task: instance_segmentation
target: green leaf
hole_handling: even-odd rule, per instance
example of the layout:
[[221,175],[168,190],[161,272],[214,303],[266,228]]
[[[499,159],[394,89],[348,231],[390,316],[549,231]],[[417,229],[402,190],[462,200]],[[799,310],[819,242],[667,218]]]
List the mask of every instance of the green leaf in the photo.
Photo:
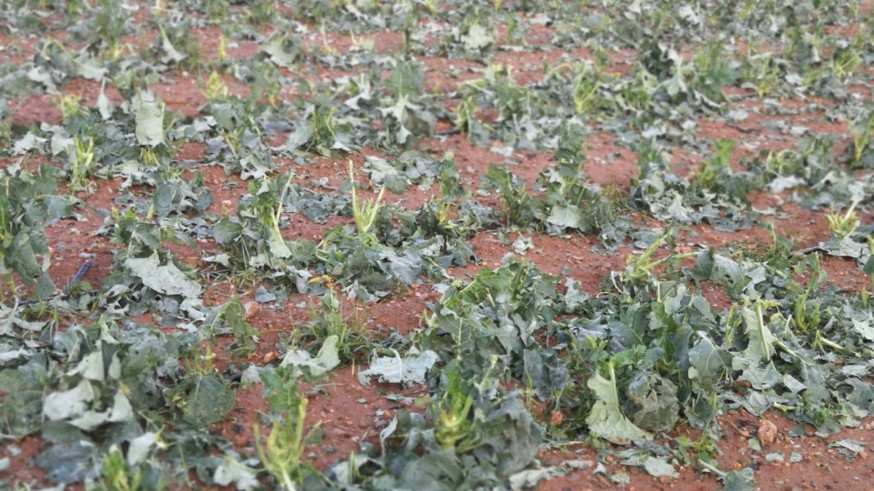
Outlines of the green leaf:
[[625,391],[628,398],[633,404],[633,409],[629,408],[628,414],[631,420],[640,427],[649,430],[666,432],[672,430],[679,418],[679,403],[677,397],[677,386],[668,379],[647,371],[640,371],[634,375]]
[[757,390],[765,390],[775,386],[782,381],[782,377],[775,367],[773,363],[769,362],[762,364],[756,361],[752,361],[739,357],[735,357],[732,361],[732,368],[744,370],[739,380],[749,381],[753,388]]
[[609,368],[610,379],[606,379],[597,372],[587,381],[587,387],[594,392],[597,399],[586,419],[587,423],[592,434],[616,444],[623,445],[633,441],[649,440],[653,437],[647,432],[633,424],[621,411],[616,384],[615,373],[611,362]]
[[289,39],[289,33],[283,34],[275,34],[263,44],[260,50],[269,56],[269,60],[278,66],[285,68],[293,68],[294,64],[301,56],[301,50],[299,44],[293,39]]
[[709,279],[719,285],[723,285],[733,289],[738,289],[743,285],[744,279],[744,272],[740,265],[735,261],[727,257],[720,255],[713,255],[711,275]]
[[543,434],[543,428],[536,423],[522,401],[518,397],[518,393],[511,393],[504,397],[499,406],[490,411],[485,420],[481,425],[485,447],[494,449],[495,454],[493,458],[501,475],[511,475],[529,466],[539,452]]
[[45,471],[46,477],[54,483],[68,484],[82,481],[87,478],[95,476],[98,468],[98,447],[87,438],[73,440],[54,442],[42,453],[34,459],[34,463]]
[[159,30],[162,40],[161,46],[164,53],[160,60],[166,63],[171,62],[177,64],[186,59],[187,55],[177,50],[168,37],[165,30],[159,25]]
[[423,265],[423,256],[416,251],[411,249],[406,251],[402,254],[398,254],[395,250],[387,248],[380,250],[369,250],[365,252],[365,256],[376,264],[383,272],[388,274],[406,284],[411,285],[417,282],[421,273]]
[[309,142],[315,131],[313,126],[309,121],[304,121],[296,128],[294,132],[289,135],[285,144],[275,149],[276,150],[282,152],[293,152],[307,144]]
[[713,248],[708,248],[703,250],[697,255],[693,270],[693,277],[698,280],[709,280],[714,267],[714,252]]
[[67,376],[80,375],[89,380],[101,382],[105,379],[105,371],[102,351],[98,349],[83,357],[76,367],[66,373]]
[[537,484],[542,480],[561,476],[565,474],[565,471],[559,467],[544,467],[546,468],[529,469],[525,469],[509,476],[508,480],[509,486],[512,491],[521,491],[536,488]]
[[28,132],[25,136],[15,142],[13,149],[13,155],[20,155],[33,150],[42,151],[46,142],[49,141],[45,138],[42,138],[31,132]]
[[652,476],[656,478],[665,477],[678,478],[679,474],[672,465],[662,458],[650,456],[644,461],[643,466],[646,471]]
[[291,257],[292,253],[287,244],[281,235],[274,233],[269,233],[266,238],[266,242],[271,256],[275,258],[284,259]]
[[365,170],[369,171],[369,176],[372,183],[376,186],[385,187],[390,191],[396,194],[403,193],[410,184],[408,177],[386,160],[376,157],[368,156],[366,160],[366,165]]
[[589,299],[589,295],[581,290],[582,283],[571,278],[566,278],[566,291],[563,297],[564,307],[565,305],[565,311],[569,313],[574,311],[579,306]]
[[135,438],[131,439],[126,458],[129,465],[133,466],[137,466],[146,459],[151,448],[159,442],[159,437],[158,433],[152,432],[147,432]]
[[566,206],[555,206],[550,210],[550,214],[547,219],[548,223],[555,225],[563,229],[568,228],[578,229],[582,227],[584,222],[582,215],[579,208],[572,205]]
[[23,436],[37,430],[42,422],[43,388],[38,381],[34,373],[23,366],[16,370],[8,369],[0,371],[0,393],[5,394],[0,400],[0,427],[4,428],[4,432],[16,436]]
[[291,349],[285,356],[279,366],[286,366],[290,365],[298,368],[305,367],[307,368],[311,376],[316,377],[320,376],[338,366],[340,362],[337,345],[339,338],[337,335],[331,335],[326,338],[316,357],[312,358],[310,354],[306,350],[298,349]]
[[487,47],[493,43],[494,39],[492,35],[482,26],[479,24],[473,24],[469,29],[466,35],[462,36],[461,40],[467,50],[477,52]]
[[235,392],[228,388],[216,374],[206,374],[208,375],[197,376],[188,394],[187,404],[185,408],[184,420],[196,427],[205,427],[219,420],[233,407],[235,400]]
[[863,273],[868,274],[874,274],[874,255],[871,255],[866,262],[863,268]]
[[868,341],[874,341],[874,319],[870,315],[865,322],[857,320],[856,318],[850,318],[854,329],[860,334]]
[[87,55],[83,53],[83,54],[73,60],[76,68],[77,75],[90,80],[97,81],[101,81],[108,72],[107,68],[101,66],[101,61]]
[[67,419],[78,416],[84,413],[96,396],[96,394],[90,382],[86,380],[82,380],[77,386],[71,389],[64,391],[50,393],[46,398],[43,407],[43,413],[48,420],[55,421]]
[[124,264],[132,274],[140,278],[145,286],[159,293],[170,295],[180,295],[187,298],[199,298],[202,288],[198,282],[188,279],[184,273],[171,261],[161,266],[157,252],[146,258],[129,258],[125,260]]
[[164,109],[163,104],[158,101],[155,95],[148,91],[141,91],[133,98],[132,107],[135,114],[136,128],[135,132],[138,143],[141,145],[153,147],[164,143],[163,121],[164,115]]
[[410,353],[407,357],[402,357],[396,352],[394,357],[374,357],[368,369],[358,372],[357,376],[360,383],[364,385],[370,385],[370,378],[379,377],[380,382],[393,383],[425,383],[425,374],[436,362],[440,358],[435,352],[428,350],[420,353],[415,348],[411,348]]
[[113,109],[114,109],[112,103],[106,95],[104,89],[106,85],[102,85],[101,90],[96,102],[96,107],[100,113],[101,117],[104,121],[108,120],[112,117]]
[[756,491],[758,488],[754,476],[754,471],[750,468],[744,468],[738,471],[730,471],[723,479],[723,486],[722,491]]
[[229,244],[239,237],[243,231],[243,227],[238,223],[225,218],[215,223],[212,229],[213,236],[217,243],[221,245],[225,245]]
[[99,412],[92,410],[87,411],[80,416],[69,421],[74,426],[86,431],[90,431],[105,423],[113,423],[130,422],[134,421],[134,413],[130,402],[121,390],[115,393],[112,407],[104,412]]
[[742,309],[742,316],[745,322],[745,332],[748,337],[748,343],[747,347],[744,351],[744,358],[757,362],[762,363],[770,361],[774,351],[773,344],[777,340],[763,320],[761,310],[761,304],[758,303],[755,311],[748,308]]
[[214,471],[213,478],[216,483],[222,486],[227,486],[233,483],[237,490],[249,490],[260,486],[257,476],[258,471],[239,462],[231,457],[226,455],[223,461]]
[[697,381],[698,385],[702,387],[707,388],[720,379],[723,375],[727,366],[726,359],[731,357],[727,353],[721,352],[718,348],[706,333],[702,331],[698,331],[699,341],[690,349],[688,354],[690,364],[688,375],[690,379]]

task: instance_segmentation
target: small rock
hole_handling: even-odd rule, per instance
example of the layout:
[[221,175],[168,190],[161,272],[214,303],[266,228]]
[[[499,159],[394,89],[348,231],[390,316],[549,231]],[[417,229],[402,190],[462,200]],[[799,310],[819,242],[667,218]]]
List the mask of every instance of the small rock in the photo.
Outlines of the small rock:
[[278,353],[274,351],[273,351],[266,353],[262,358],[262,362],[263,364],[267,364],[271,363],[275,361],[279,358]]
[[247,322],[249,321],[260,312],[260,307],[258,303],[253,301],[249,301],[244,304],[245,314],[245,319]]
[[757,436],[760,442],[764,446],[770,446],[776,441],[777,435],[777,427],[773,423],[766,419],[762,419],[759,427],[757,431]]
[[562,424],[563,420],[564,417],[562,412],[558,410],[555,410],[550,413],[550,423],[554,426],[558,426]]

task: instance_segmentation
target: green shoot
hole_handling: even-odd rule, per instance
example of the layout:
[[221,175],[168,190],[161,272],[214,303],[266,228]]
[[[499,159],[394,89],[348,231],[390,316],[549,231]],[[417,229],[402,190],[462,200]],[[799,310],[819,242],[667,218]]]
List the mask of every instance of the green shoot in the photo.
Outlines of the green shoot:
[[872,144],[872,133],[874,133],[874,110],[867,117],[858,124],[851,125],[850,130],[853,137],[853,143],[852,148],[853,153],[851,165],[855,167],[863,167],[863,160],[868,153],[874,153],[874,144]]
[[840,241],[852,235],[858,227],[860,223],[854,210],[859,201],[855,200],[843,215],[837,212],[830,213],[827,217],[828,221],[829,231],[834,239]]
[[218,72],[213,71],[210,76],[203,90],[204,97],[210,102],[227,97],[228,93],[228,89]]
[[117,491],[136,491],[141,489],[142,474],[138,471],[134,472],[132,475],[118,446],[113,444],[103,462],[101,466],[102,484],[101,488],[106,490]]
[[349,176],[352,183],[351,190],[351,201],[353,216],[359,236],[364,236],[369,234],[375,222],[381,207],[381,202],[386,187],[382,187],[376,199],[372,201],[365,199],[359,200],[357,197],[353,164],[351,158],[348,162]]
[[737,144],[732,140],[726,139],[722,139],[717,142],[714,156],[710,159],[703,162],[700,173],[697,176],[697,181],[701,183],[704,188],[709,189],[718,187],[725,178],[724,174],[730,170],[730,163],[733,149]]
[[527,227],[534,221],[537,208],[536,200],[528,193],[524,181],[520,180],[505,167],[490,164],[486,173],[486,178],[496,186],[503,201],[502,211],[506,218],[506,224],[510,226]]
[[831,67],[834,77],[842,81],[845,81],[852,76],[863,63],[862,52],[856,44],[857,43],[853,43],[848,46],[835,50],[831,63]]
[[455,448],[460,443],[470,436],[473,426],[469,416],[474,401],[470,392],[465,390],[463,381],[458,371],[450,371],[448,375],[448,381],[446,391],[437,405],[437,427],[435,433],[438,442],[443,449]]
[[275,420],[266,442],[262,443],[258,424],[254,425],[254,431],[257,453],[266,471],[271,474],[286,491],[296,491],[298,483],[303,476],[306,467],[300,462],[304,449],[304,421],[306,413],[307,399],[302,395],[295,379],[291,378],[282,389],[283,402],[285,409],[282,419]]
[[670,260],[674,260],[692,256],[693,254],[689,253],[669,255],[663,258],[656,260],[652,260],[657,249],[663,245],[670,236],[666,234],[655,241],[645,250],[638,256],[631,255],[627,258],[625,272],[628,278],[635,280],[639,280],[647,278],[651,273],[652,269]]
[[599,77],[597,73],[581,73],[574,81],[572,92],[572,98],[576,114],[585,114],[597,108],[600,85]]
[[276,16],[276,8],[272,0],[255,0],[249,3],[249,21],[256,25],[270,24]]
[[219,62],[224,63],[228,61],[228,54],[227,50],[228,46],[228,39],[222,34],[219,39],[219,42],[217,48],[217,56]]
[[476,114],[478,107],[472,96],[469,96],[464,98],[456,109],[455,116],[455,125],[456,129],[466,134],[469,134],[473,125],[477,120]]
[[295,330],[296,345],[301,345],[312,337],[320,347],[328,337],[337,336],[337,344],[338,354],[342,362],[351,363],[355,361],[355,353],[371,346],[364,329],[364,322],[358,309],[354,309],[352,314],[344,315],[341,304],[337,296],[333,279],[326,275],[310,278],[309,283],[323,282],[327,288],[318,305],[311,303],[309,307],[310,321],[303,326]]
[[250,183],[250,192],[256,195],[255,212],[267,234],[267,243],[271,256],[283,259],[291,257],[292,253],[285,241],[279,227],[284,206],[284,202],[291,186],[293,175],[290,172],[284,184],[277,194],[267,192],[263,193]]
[[72,95],[63,95],[58,100],[58,107],[61,113],[62,121],[67,124],[75,117],[84,114],[85,112],[81,105],[79,96],[70,94]]
[[86,141],[77,136],[73,136],[74,144],[72,150],[68,149],[68,161],[70,168],[70,188],[77,191],[89,189],[87,183],[89,175],[93,172],[95,164],[94,158],[95,156],[93,138],[89,137]]

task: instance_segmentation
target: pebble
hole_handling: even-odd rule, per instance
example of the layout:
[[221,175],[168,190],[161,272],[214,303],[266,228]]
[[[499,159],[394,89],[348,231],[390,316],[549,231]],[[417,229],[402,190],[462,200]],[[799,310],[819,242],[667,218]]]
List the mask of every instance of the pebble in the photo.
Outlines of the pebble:
[[275,361],[279,358],[278,353],[274,351],[273,351],[266,353],[262,358],[262,362],[263,364],[267,364],[271,363]]
[[244,304],[245,314],[245,320],[248,322],[260,312],[260,306],[257,302],[249,301]]
[[776,441],[777,435],[777,427],[773,423],[766,419],[762,419],[759,427],[757,431],[757,436],[762,446],[770,446]]
[[550,413],[550,423],[554,426],[558,426],[562,424],[564,417],[563,413],[561,411],[555,410]]

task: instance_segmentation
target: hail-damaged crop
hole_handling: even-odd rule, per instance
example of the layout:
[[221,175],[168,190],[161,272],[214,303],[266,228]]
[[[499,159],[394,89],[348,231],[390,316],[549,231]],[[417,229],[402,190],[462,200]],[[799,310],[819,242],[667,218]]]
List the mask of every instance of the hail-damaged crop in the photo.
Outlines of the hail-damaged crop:
[[[801,455],[827,435],[848,459],[848,472],[829,474],[834,485],[853,488],[863,445],[840,436],[845,426],[861,426],[873,411],[872,207],[871,22],[857,2],[667,2],[482,2],[287,0],[149,2],[20,0],[0,3],[0,276],[0,489],[74,486],[89,489],[529,489],[561,474],[640,488],[642,472],[677,488],[696,468],[705,487],[769,488],[784,438],[736,431],[782,416],[808,433]],[[718,457],[728,444],[746,448],[741,468],[723,468]],[[826,467],[792,454],[793,465],[813,481],[828,473]],[[572,456],[597,449],[597,467]]]

